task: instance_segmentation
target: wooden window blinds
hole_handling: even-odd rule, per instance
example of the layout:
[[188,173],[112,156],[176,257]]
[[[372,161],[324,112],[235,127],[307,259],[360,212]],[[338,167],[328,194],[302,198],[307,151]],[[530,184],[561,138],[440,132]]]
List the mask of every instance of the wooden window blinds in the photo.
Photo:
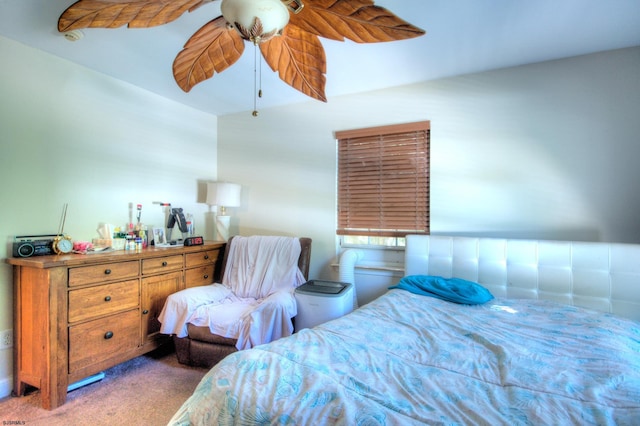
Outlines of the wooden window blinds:
[[430,125],[428,121],[414,123],[336,132],[338,147],[338,214],[337,235],[360,235],[394,237],[403,237],[409,234],[429,234],[430,211],[429,194]]

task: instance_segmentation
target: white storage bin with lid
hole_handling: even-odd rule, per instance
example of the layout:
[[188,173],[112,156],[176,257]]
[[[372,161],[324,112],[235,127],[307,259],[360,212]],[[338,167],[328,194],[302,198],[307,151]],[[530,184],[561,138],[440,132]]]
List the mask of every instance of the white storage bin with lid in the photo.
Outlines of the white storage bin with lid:
[[295,318],[295,332],[305,328],[310,328],[352,312],[354,306],[353,285],[349,283],[330,281],[316,280],[312,280],[300,286],[295,291],[295,297],[297,304],[297,315]]

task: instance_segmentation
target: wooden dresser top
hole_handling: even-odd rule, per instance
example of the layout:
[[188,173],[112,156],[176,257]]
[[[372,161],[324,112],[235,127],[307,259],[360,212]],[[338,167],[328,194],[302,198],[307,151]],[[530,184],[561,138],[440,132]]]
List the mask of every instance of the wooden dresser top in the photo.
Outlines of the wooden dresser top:
[[36,256],[24,258],[11,257],[6,259],[6,262],[15,266],[24,266],[43,269],[65,266],[74,266],[87,265],[96,263],[113,262],[142,259],[178,254],[198,252],[205,250],[214,250],[223,249],[226,243],[224,242],[209,241],[201,245],[185,247],[183,246],[155,248],[157,247],[148,247],[140,252],[120,250],[85,254],[79,254],[73,253],[61,255]]

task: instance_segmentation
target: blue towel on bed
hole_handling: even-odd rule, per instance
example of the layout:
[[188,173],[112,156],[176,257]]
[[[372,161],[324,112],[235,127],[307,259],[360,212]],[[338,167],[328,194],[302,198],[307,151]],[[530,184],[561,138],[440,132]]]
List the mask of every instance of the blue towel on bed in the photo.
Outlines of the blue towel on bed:
[[399,288],[420,295],[429,296],[456,303],[463,304],[483,304],[495,298],[486,288],[477,283],[458,278],[446,278],[438,276],[418,275],[404,276],[396,285],[389,287],[389,289]]

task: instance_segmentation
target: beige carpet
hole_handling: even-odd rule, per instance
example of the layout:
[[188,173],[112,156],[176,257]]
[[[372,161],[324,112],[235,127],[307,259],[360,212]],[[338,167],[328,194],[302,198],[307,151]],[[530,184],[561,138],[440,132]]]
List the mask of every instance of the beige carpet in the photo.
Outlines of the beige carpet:
[[40,394],[37,390],[22,397],[11,397],[0,399],[0,424],[64,426],[77,425],[142,425],[148,426],[165,425],[181,405],[191,394],[208,369],[190,367],[179,364],[174,353],[165,351],[139,357],[105,371],[105,378],[100,381],[67,393],[67,403],[52,411],[41,409]]

